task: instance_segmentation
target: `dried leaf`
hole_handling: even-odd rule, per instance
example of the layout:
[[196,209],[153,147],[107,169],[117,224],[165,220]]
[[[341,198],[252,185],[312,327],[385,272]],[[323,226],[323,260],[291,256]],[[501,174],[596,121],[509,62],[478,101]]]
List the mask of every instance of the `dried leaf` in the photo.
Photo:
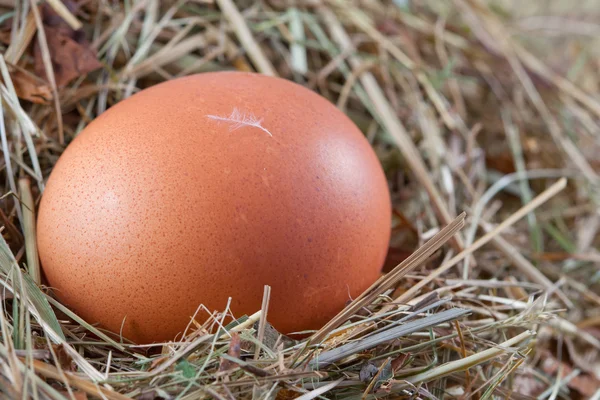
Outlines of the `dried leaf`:
[[495,155],[486,154],[485,160],[488,167],[496,170],[504,174],[515,173],[515,166],[513,158],[511,154],[505,153],[493,154]]
[[12,81],[18,97],[36,104],[48,104],[52,98],[52,93],[50,87],[42,80],[34,75],[18,69],[14,69],[10,73]]
[[[47,41],[57,86],[63,87],[75,78],[86,74],[102,66],[99,61],[95,52],[91,47],[90,43],[85,39],[85,32],[81,30],[76,31],[72,29],[46,4],[42,8],[44,29],[46,34]],[[34,50],[35,70],[38,75],[45,78],[46,76],[41,49],[37,40],[34,45]],[[72,12],[76,9],[75,2],[68,1],[64,3]]]
[[[567,384],[568,387],[578,392],[585,397],[590,397],[597,391],[600,386],[600,381],[591,375],[585,373],[581,373],[570,380]],[[554,358],[551,354],[548,353],[542,364],[542,368],[544,372],[550,375],[556,374],[560,366],[562,366],[562,378],[566,376],[572,372],[573,368],[564,362],[560,362]]]
[[382,268],[383,272],[389,272],[398,265],[409,257],[412,253],[412,251],[400,249],[392,247],[389,247],[383,269]]
[[66,371],[70,372],[75,371],[75,363],[71,357],[64,348],[63,344],[58,345],[52,345],[57,358],[57,362],[60,364],[60,368]]
[[[237,359],[240,358],[241,352],[241,341],[238,333],[233,333],[229,344],[229,348],[227,354],[232,357]],[[222,358],[220,363],[219,370],[221,372],[231,370],[238,365],[229,360]]]
[[397,371],[403,366],[410,355],[411,354],[401,354],[395,358],[391,360],[391,366],[393,371]]
[[0,24],[0,42],[7,45],[10,45],[10,42],[12,33],[12,29],[13,17],[11,17],[4,19]]
[[299,392],[295,390],[288,389],[282,388],[277,393],[275,400],[290,400],[295,399],[299,396]]
[[[49,4],[45,3],[42,6],[42,17],[44,25],[59,27],[70,28],[70,25],[66,22],[64,18],[59,15]],[[79,8],[78,2],[71,0],[61,0],[65,6],[72,14],[76,14]]]
[[10,45],[11,39],[11,34],[10,30],[6,30],[2,29],[4,30],[0,30],[0,42],[6,45]]

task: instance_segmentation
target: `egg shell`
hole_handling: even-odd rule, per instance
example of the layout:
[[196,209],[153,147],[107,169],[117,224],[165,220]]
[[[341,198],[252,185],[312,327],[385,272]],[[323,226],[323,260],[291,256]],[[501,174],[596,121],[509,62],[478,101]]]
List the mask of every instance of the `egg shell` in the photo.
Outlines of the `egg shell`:
[[[230,296],[230,307],[235,317],[259,311],[264,285],[272,286],[268,320],[283,333],[319,328],[379,277],[390,237],[391,204],[386,180],[378,160],[366,139],[351,120],[323,97],[290,81],[250,73],[222,72],[200,74],[169,81],[142,91],[108,109],[85,128],[67,148],[52,171],[40,204],[37,232],[40,258],[47,280],[58,298],[90,323],[97,323],[138,343],[170,340],[182,333],[201,303],[209,310],[224,310]],[[201,309],[195,318],[202,323],[209,315]]]

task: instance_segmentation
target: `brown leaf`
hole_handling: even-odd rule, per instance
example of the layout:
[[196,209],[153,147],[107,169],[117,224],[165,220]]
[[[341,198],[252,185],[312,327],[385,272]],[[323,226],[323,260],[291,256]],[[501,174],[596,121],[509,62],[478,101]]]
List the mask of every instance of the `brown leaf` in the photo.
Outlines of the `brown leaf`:
[[1,42],[7,45],[10,45],[11,34],[12,28],[12,24],[13,18],[11,17],[6,19],[0,23],[0,42]]
[[300,392],[296,390],[281,388],[277,393],[275,400],[291,400],[296,398],[300,396]]
[[[571,389],[575,390],[585,397],[591,397],[600,386],[600,381],[591,375],[585,373],[581,373],[569,381],[567,385]],[[572,367],[563,362],[560,362],[551,356],[547,356],[542,363],[542,368],[544,372],[550,375],[556,374],[559,370],[559,366],[562,366],[562,373],[561,378],[563,378],[572,372]]]
[[382,270],[384,272],[389,272],[407,258],[412,254],[412,251],[409,251],[392,247],[389,247],[387,255]]
[[[100,63],[95,52],[91,47],[89,42],[85,38],[85,34],[83,30],[73,30],[46,3],[42,8],[44,29],[46,37],[57,86],[61,88],[74,79],[101,67]],[[46,78],[45,67],[43,61],[41,49],[38,41],[35,41],[34,48],[34,52],[35,70],[38,75]],[[76,4],[72,1],[66,1],[65,4],[73,13],[76,9]]]
[[63,345],[52,345],[57,358],[57,361],[62,369],[65,371],[69,371],[71,372],[75,370],[75,365],[70,355],[65,350]]
[[52,98],[52,92],[48,85],[41,79],[34,75],[19,69],[14,69],[10,71],[10,75],[18,97],[36,104],[48,104]]
[[403,366],[410,355],[408,354],[401,354],[396,357],[397,358],[392,359],[391,364],[392,369],[393,371],[397,371]]
[[[42,19],[44,25],[55,27],[59,27],[64,28],[71,29],[68,23],[48,4],[44,3],[41,7]],[[80,6],[75,1],[71,0],[62,0],[62,2],[65,6],[72,14],[76,14]]]
[[[101,67],[96,55],[85,39],[78,41],[69,35],[62,29],[45,26],[45,30],[51,59],[56,81],[57,87],[63,87],[74,79]],[[35,67],[35,72],[41,76],[46,77],[45,69],[39,44],[36,42],[34,47]]]
[[241,341],[239,335],[240,334],[234,333],[231,338],[228,351],[228,355],[232,357],[239,358],[241,353]]
[[11,31],[2,29],[1,31],[0,29],[0,42],[6,45],[10,45],[11,39]]
[[[241,352],[241,341],[238,333],[233,333],[229,344],[229,348],[227,354],[232,357],[236,358],[240,358]],[[237,366],[237,364],[225,359],[221,359],[219,368],[219,372],[227,371]]]
[[496,154],[486,154],[485,160],[488,167],[496,170],[502,173],[507,174],[515,172],[515,166],[513,158],[511,154],[507,153],[500,153]]

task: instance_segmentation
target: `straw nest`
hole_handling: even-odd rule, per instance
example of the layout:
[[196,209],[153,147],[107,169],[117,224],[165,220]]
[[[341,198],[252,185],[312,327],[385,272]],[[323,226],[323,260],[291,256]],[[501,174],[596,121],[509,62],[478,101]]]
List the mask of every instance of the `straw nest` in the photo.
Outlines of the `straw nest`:
[[[271,398],[282,399],[463,398],[600,398],[600,260],[598,231],[600,227],[600,101],[592,94],[599,92],[598,10],[592,2],[541,2],[484,1],[264,0],[260,2],[223,0],[137,1],[0,0],[0,39],[2,174],[0,277],[3,310],[0,314],[0,397],[11,399],[124,399]],[[392,240],[384,277],[319,331],[299,343],[278,335],[263,317],[262,309],[223,327],[221,321],[228,310],[216,310],[206,322],[195,320],[193,332],[178,342],[136,347],[85,322],[55,300],[41,281],[35,243],[35,209],[50,171],[66,145],[98,114],[140,89],[179,75],[225,69],[253,70],[294,80],[324,95],[350,116],[366,135],[381,160],[389,180],[394,206]]]

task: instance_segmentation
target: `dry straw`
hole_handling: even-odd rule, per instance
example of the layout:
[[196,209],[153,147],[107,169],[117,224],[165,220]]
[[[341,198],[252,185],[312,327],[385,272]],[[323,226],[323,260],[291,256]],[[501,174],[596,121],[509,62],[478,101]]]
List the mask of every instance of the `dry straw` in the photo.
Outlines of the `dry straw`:
[[[598,372],[591,367],[600,360],[599,320],[600,200],[600,113],[597,39],[586,16],[597,12],[582,2],[561,8],[559,2],[528,3],[473,0],[433,1],[326,0],[266,1],[165,1],[153,0],[81,2],[77,9],[72,1],[0,0],[1,39],[0,130],[1,147],[0,264],[0,398],[71,399],[137,399],[332,398],[355,399],[394,398],[600,398]],[[148,86],[183,75],[227,69],[252,70],[297,81],[336,103],[363,131],[383,164],[392,192],[394,220],[388,272],[321,329],[298,341],[279,335],[268,323],[271,287],[266,286],[261,310],[223,326],[225,310],[208,310],[210,319],[192,321],[185,337],[171,343],[137,346],[86,322],[54,298],[42,283],[35,241],[35,211],[49,173],[65,147],[89,122],[115,103]],[[56,50],[43,27],[51,10],[67,29],[83,29],[103,68],[56,86],[70,57],[54,57]],[[275,136],[257,117],[235,114],[206,116],[233,129],[246,124]]]

